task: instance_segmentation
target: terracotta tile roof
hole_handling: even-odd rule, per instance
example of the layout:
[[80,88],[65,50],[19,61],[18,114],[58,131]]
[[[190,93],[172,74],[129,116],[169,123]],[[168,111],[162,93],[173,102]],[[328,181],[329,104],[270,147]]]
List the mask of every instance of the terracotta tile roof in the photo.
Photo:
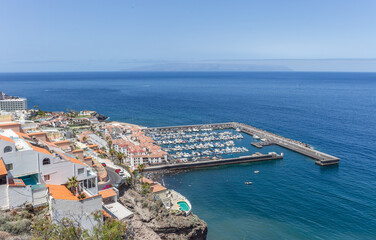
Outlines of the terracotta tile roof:
[[65,155],[64,155],[68,160],[74,163],[82,165],[86,165],[84,163],[77,159],[70,157],[69,157]]
[[35,151],[46,154],[51,155],[53,155],[46,149],[35,146],[28,142],[27,142],[33,149]]
[[44,132],[34,132],[32,133],[28,133],[29,136],[40,135],[46,135],[46,133]]
[[20,123],[14,123],[16,122],[12,123],[14,122],[10,123],[0,123],[0,127],[7,126],[20,126]]
[[109,214],[104,210],[102,210],[103,216],[106,218],[111,218],[111,215]]
[[[147,178],[143,177],[142,179],[143,183],[149,183],[150,185],[154,184],[154,181],[151,180]],[[141,182],[141,178],[139,181]]]
[[2,140],[10,142],[15,143],[11,138],[1,135],[0,136],[0,140]]
[[26,138],[30,139],[31,137],[27,134],[15,131],[14,132],[21,138]]
[[98,195],[101,195],[103,199],[115,196],[118,194],[111,188],[97,192],[100,194]]
[[2,159],[0,157],[0,176],[7,175],[8,173],[6,169],[5,165]]
[[70,141],[68,140],[61,140],[63,141],[52,142],[56,145],[66,143],[70,143]]
[[24,187],[26,186],[23,181],[22,179],[8,179],[9,186],[14,187]]
[[157,184],[152,186],[151,186],[153,193],[154,193],[158,192],[163,191],[168,189],[163,186],[159,184]]
[[63,185],[57,185],[47,184],[45,185],[49,188],[49,192],[51,196],[55,199],[73,200],[77,200],[79,199],[75,196],[74,196],[72,192]]
[[74,153],[79,152],[83,152],[85,150],[81,149],[76,149],[72,151]]

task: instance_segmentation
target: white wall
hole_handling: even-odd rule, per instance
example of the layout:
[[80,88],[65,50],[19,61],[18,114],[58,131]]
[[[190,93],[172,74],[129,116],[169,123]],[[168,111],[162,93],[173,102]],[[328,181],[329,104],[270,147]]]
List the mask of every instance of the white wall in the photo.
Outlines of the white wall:
[[64,218],[69,218],[75,221],[80,223],[82,227],[90,231],[96,224],[94,217],[94,213],[98,211],[102,211],[102,200],[101,196],[98,196],[90,198],[81,200],[82,201],[74,200],[70,200],[54,199],[50,196],[50,211],[52,219],[56,224]]
[[25,186],[27,187],[10,187],[8,188],[9,206],[10,209],[17,208],[22,206],[26,203],[28,203],[32,204],[33,202],[32,194],[32,190],[30,186]]
[[50,175],[50,180],[45,180],[45,183],[48,184],[60,185],[66,183],[70,177],[74,176],[74,165],[72,162],[66,161],[60,161],[62,162],[47,164],[49,165],[40,165],[41,171],[41,176],[44,181],[44,175]]
[[22,175],[26,175],[38,173],[38,152],[36,152],[31,150],[29,151],[20,151],[9,153],[3,154],[3,159],[5,164],[9,164],[12,163],[13,165],[13,170],[8,171],[8,174],[12,175],[10,176],[12,177],[16,177]]
[[8,201],[8,185],[6,184],[2,185],[0,185],[0,209],[8,209],[9,206],[7,205],[9,204]]
[[0,156],[1,158],[4,154],[4,148],[7,146],[11,146],[12,148],[12,152],[15,152],[15,143],[9,142],[4,140],[0,140]]

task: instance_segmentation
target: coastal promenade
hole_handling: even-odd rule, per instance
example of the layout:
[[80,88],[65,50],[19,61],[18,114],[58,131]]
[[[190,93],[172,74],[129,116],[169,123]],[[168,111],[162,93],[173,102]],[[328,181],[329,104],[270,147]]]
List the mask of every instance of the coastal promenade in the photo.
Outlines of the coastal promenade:
[[235,122],[230,122],[226,123],[221,123],[207,124],[195,125],[173,126],[166,127],[148,128],[143,131],[167,131],[186,130],[199,129],[197,130],[208,129],[235,129],[244,133],[261,138],[264,143],[254,144],[253,145],[259,148],[268,145],[277,145],[299,153],[314,159],[316,164],[323,166],[334,165],[339,163],[339,158],[316,150],[311,147],[307,144],[275,134],[252,126],[241,123]]
[[198,168],[210,167],[215,166],[235,164],[244,163],[264,161],[271,160],[276,160],[281,159],[284,157],[283,156],[273,153],[265,154],[257,153],[250,156],[243,156],[235,158],[222,159],[216,160],[208,160],[193,162],[170,164],[159,165],[146,167],[144,170],[147,171],[170,170],[180,170]]

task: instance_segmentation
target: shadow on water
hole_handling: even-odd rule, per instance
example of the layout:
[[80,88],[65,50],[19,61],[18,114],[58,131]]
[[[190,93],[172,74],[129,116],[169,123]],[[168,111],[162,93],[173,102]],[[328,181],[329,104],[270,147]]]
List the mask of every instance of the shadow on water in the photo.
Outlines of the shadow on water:
[[338,173],[340,165],[338,164],[334,165],[324,166],[320,166],[320,173],[325,174],[327,174]]

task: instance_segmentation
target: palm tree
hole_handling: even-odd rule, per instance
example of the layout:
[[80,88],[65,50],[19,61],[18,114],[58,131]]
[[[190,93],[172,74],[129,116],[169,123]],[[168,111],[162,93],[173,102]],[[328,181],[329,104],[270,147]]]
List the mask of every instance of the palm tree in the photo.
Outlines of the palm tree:
[[110,149],[112,146],[112,141],[110,141],[112,140],[108,141],[108,145]]
[[87,196],[83,193],[80,193],[77,198],[81,200],[81,199],[85,199],[86,197]]
[[87,139],[85,135],[82,139],[84,141],[82,142],[86,142]]
[[143,173],[142,175],[144,168],[147,166],[145,164],[141,164],[138,166],[138,170],[141,175],[141,182],[143,185]]
[[[72,191],[74,195],[78,192],[78,190],[79,182],[75,176],[74,176],[70,178],[68,178],[67,187],[68,188]],[[73,188],[73,192],[72,190]]]
[[115,149],[111,148],[110,148],[109,152],[112,158],[113,161],[113,158],[116,153]]
[[119,161],[120,164],[124,158],[124,154],[120,152],[118,152],[116,156]]

